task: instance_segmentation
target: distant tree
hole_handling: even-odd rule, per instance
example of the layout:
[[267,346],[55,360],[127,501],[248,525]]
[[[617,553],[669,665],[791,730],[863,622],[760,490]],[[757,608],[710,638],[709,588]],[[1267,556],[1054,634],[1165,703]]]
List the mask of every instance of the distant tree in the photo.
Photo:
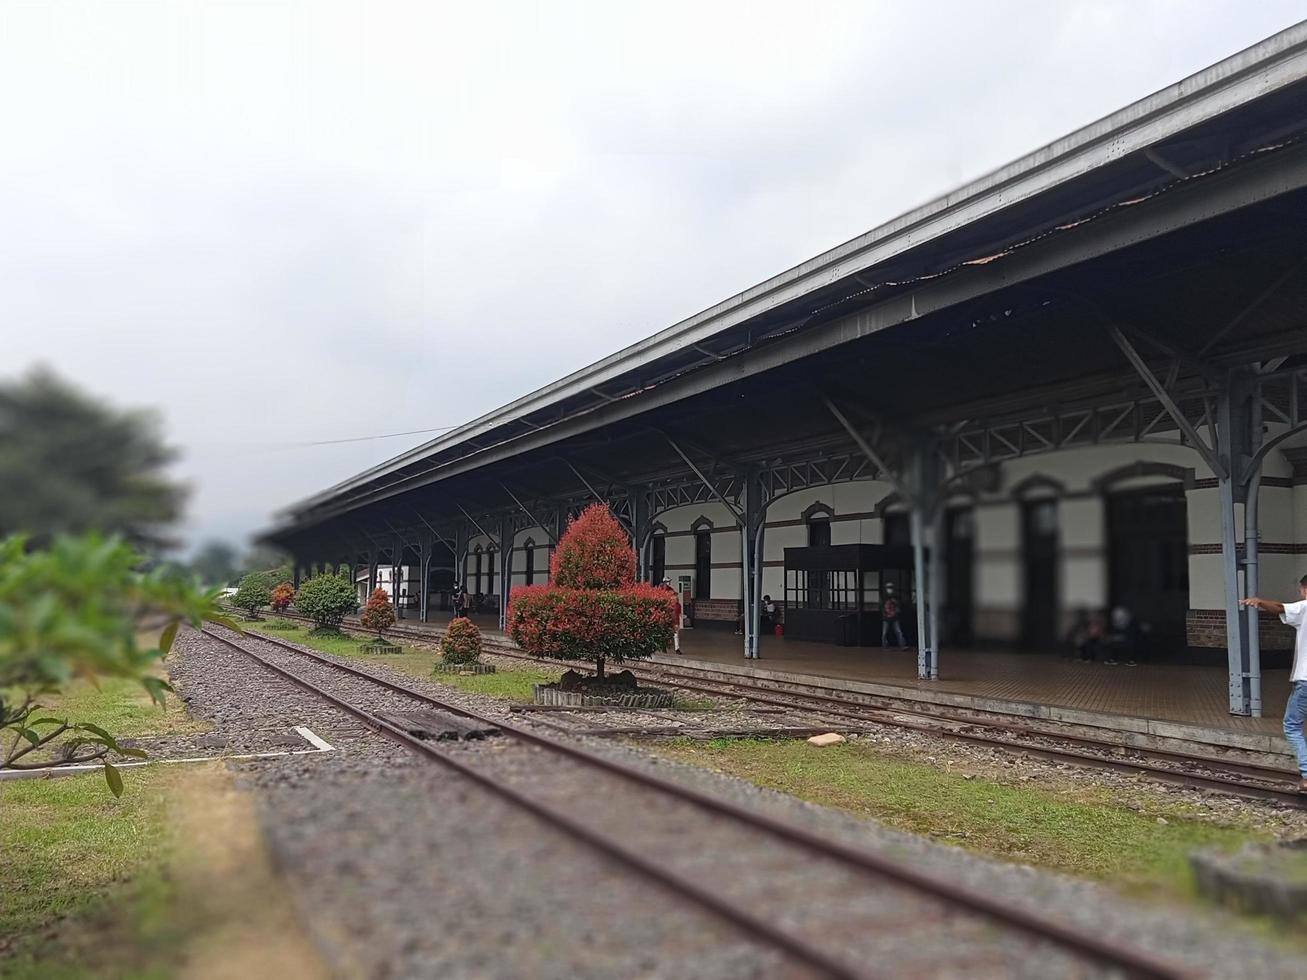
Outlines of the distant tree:
[[532,655],[564,660],[592,660],[598,677],[604,677],[605,661],[649,657],[672,641],[675,598],[669,591],[634,580],[635,556],[631,541],[606,506],[594,503],[572,522],[556,547],[551,566],[551,584],[513,589],[507,618],[511,639]]
[[285,612],[293,601],[295,596],[295,589],[289,581],[277,585],[271,590],[270,599],[270,605],[273,611],[280,614]]
[[191,569],[206,585],[217,586],[225,586],[235,579],[237,574],[236,561],[237,555],[235,549],[224,542],[212,540],[201,546],[190,562]]
[[157,550],[171,544],[166,531],[181,515],[186,493],[184,487],[165,473],[176,458],[176,451],[162,442],[158,417],[150,411],[116,409],[87,395],[45,369],[36,369],[20,379],[0,383],[0,536],[24,533],[29,547],[44,547],[58,534],[92,531],[121,535],[136,549]]
[[262,573],[250,573],[243,577],[236,593],[232,596],[231,601],[233,605],[246,611],[249,619],[257,621],[259,609],[269,604],[272,598],[270,589]]
[[345,616],[357,610],[358,602],[354,587],[348,582],[331,573],[324,573],[309,579],[301,584],[294,601],[296,608],[314,621],[316,629],[336,631]]
[[[217,604],[217,591],[200,593],[190,581],[160,570],[145,575],[138,571],[142,557],[121,540],[91,535],[55,538],[47,548],[30,548],[22,537],[0,541],[0,770],[104,761],[105,774],[114,795],[122,794],[122,777],[106,758],[110,752],[139,757],[142,751],[117,744],[115,736],[100,725],[41,706],[42,698],[61,692],[73,679],[124,678],[139,683],[159,705],[170,685],[152,669],[171,647],[181,622],[197,625],[206,620],[232,625]],[[143,619],[162,619],[163,628],[156,645],[141,646],[138,637]],[[32,752],[56,753],[56,761],[33,761]]]
[[270,588],[281,582],[291,578],[293,574],[293,570],[286,555],[278,549],[262,545],[256,545],[245,555],[240,564],[241,574],[261,573]]

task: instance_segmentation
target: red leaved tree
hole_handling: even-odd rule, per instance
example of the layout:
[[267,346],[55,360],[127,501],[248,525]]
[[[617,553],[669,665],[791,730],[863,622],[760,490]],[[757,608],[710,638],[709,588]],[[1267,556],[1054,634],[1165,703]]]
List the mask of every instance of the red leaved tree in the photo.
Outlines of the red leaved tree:
[[274,587],[271,592],[270,605],[273,611],[277,613],[283,613],[287,610],[294,599],[295,590],[291,583],[283,582]]
[[598,678],[604,676],[605,661],[648,658],[672,642],[676,598],[666,590],[635,581],[635,555],[630,539],[606,506],[595,502],[571,522],[556,548],[551,564],[550,585],[513,589],[508,614],[509,634],[517,644],[532,655],[567,661],[594,661]]
[[360,623],[364,628],[376,631],[378,640],[384,639],[383,634],[384,629],[392,627],[396,620],[394,609],[386,591],[381,588],[376,588],[370,595],[360,616]]

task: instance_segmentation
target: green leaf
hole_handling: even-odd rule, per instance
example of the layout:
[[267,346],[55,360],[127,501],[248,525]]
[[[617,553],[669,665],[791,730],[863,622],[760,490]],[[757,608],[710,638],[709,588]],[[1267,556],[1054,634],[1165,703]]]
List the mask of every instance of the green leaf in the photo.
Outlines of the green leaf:
[[162,633],[159,642],[160,650],[166,654],[170,651],[175,640],[180,624],[176,620],[167,626]]
[[119,770],[111,764],[106,761],[104,765],[105,774],[107,783],[114,796],[120,798],[123,793],[123,781]]
[[119,745],[116,750],[119,754],[135,758],[148,758],[148,754],[144,750],[133,747]]
[[160,678],[151,676],[142,677],[142,683],[149,693],[153,702],[162,707],[165,703],[164,692],[174,690],[170,684]]
[[35,747],[39,747],[41,743],[40,735],[36,732],[29,728],[24,728],[19,730],[19,734],[32,744]]
[[78,730],[88,731],[99,737],[102,740],[113,743],[114,739],[105,729],[91,723],[82,722],[74,726]]
[[29,722],[29,727],[33,727],[37,725],[49,724],[56,725],[61,725],[65,723],[67,719],[59,719],[51,717],[45,717]]

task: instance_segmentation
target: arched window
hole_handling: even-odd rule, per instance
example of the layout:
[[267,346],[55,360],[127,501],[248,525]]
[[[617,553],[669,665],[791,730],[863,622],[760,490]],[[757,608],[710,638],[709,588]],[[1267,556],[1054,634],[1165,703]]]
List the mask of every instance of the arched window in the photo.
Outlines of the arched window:
[[534,584],[535,576],[535,550],[536,546],[533,539],[529,538],[523,543],[523,548],[525,556],[525,584],[529,586]]

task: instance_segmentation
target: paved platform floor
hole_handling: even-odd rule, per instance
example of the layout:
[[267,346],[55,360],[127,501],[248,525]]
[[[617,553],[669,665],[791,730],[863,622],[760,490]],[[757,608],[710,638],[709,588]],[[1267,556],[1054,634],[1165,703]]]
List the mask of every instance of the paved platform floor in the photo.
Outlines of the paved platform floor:
[[[1138,717],[1181,722],[1251,734],[1280,734],[1283,707],[1289,691],[1288,669],[1266,670],[1263,675],[1264,718],[1256,719],[1229,715],[1227,676],[1224,666],[1168,665],[1113,666],[1067,660],[1055,654],[945,649],[941,654],[939,681],[920,681],[916,676],[916,652],[871,648],[846,648],[769,636],[762,638],[760,661],[744,661],[741,638],[729,630],[707,629],[682,631],[682,649],[687,658],[835,678],[841,678]],[[472,617],[484,632],[498,634],[495,615]],[[449,614],[433,615],[432,625],[445,626]],[[406,619],[405,626],[420,625]]]

